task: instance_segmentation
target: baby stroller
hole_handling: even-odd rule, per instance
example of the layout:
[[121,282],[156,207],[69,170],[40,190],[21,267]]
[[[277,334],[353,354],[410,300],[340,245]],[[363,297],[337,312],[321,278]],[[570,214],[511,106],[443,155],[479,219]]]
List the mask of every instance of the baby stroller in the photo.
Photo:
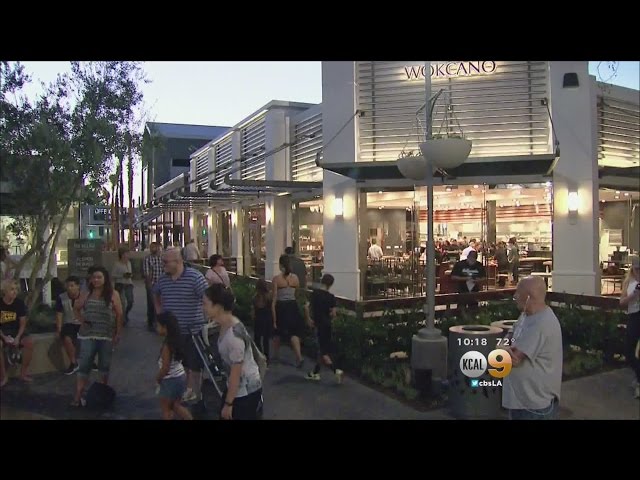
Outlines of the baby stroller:
[[191,337],[197,352],[203,363],[207,379],[203,377],[202,394],[205,409],[214,412],[219,412],[221,408],[223,392],[226,388],[226,375],[221,367],[222,363],[217,347],[217,343],[220,331],[220,327],[215,321],[202,326],[202,328],[192,332]]

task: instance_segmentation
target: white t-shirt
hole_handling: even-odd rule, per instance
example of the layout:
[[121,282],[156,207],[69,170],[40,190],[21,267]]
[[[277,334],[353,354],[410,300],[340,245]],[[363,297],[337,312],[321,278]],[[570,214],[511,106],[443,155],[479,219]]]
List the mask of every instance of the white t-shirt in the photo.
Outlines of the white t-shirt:
[[[640,311],[640,297],[636,297],[636,299],[629,302],[627,306],[627,313],[630,314],[636,313]],[[626,294],[628,296],[632,294],[638,284],[638,280],[632,279],[629,283]]]
[[253,357],[251,347],[247,345],[244,339],[248,334],[243,324],[234,317],[234,323],[232,327],[221,333],[218,339],[218,347],[219,353],[224,363],[225,370],[228,376],[231,370],[232,365],[242,363],[242,370],[238,391],[235,397],[242,397],[250,394],[262,388],[262,384],[258,366]]
[[368,254],[370,258],[374,260],[378,260],[382,258],[383,254],[383,252],[380,246],[376,244],[372,244],[374,245],[371,245],[368,251]]
[[460,256],[460,260],[466,260],[468,256],[468,255],[471,251],[475,251],[475,248],[470,246],[467,246],[462,252]]
[[504,378],[502,404],[506,409],[518,409],[535,410],[549,407],[554,397],[560,399],[563,365],[563,352],[561,327],[556,316],[549,306],[534,315],[527,316],[522,315],[514,326],[513,335],[513,346],[525,354],[526,356],[518,367],[513,367],[509,375]]

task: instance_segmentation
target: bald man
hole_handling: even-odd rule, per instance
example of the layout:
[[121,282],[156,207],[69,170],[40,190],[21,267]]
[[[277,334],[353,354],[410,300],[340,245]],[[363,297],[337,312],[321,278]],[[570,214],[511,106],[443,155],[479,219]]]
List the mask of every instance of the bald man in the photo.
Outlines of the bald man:
[[545,304],[546,286],[542,277],[526,277],[518,283],[514,300],[522,313],[514,328],[511,346],[506,348],[512,357],[513,367],[509,375],[504,379],[502,405],[509,410],[509,419],[546,420],[556,418],[561,388],[563,361],[562,334],[559,322],[552,309]]
[[157,314],[164,312],[171,312],[177,318],[181,333],[184,359],[183,363],[187,372],[188,388],[183,399],[187,401],[200,400],[202,361],[191,340],[191,332],[198,331],[206,323],[203,310],[203,295],[208,286],[207,281],[200,271],[185,266],[180,250],[176,248],[170,248],[164,254],[162,260],[165,272],[159,279],[153,287],[155,309]]

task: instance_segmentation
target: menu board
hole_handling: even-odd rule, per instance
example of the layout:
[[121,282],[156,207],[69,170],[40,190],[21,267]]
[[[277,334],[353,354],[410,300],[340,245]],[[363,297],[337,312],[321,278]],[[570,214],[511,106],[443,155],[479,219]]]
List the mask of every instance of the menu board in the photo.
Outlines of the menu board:
[[69,274],[77,276],[81,278],[85,278],[87,274],[88,268],[94,265],[102,265],[103,240],[99,239],[68,239]]

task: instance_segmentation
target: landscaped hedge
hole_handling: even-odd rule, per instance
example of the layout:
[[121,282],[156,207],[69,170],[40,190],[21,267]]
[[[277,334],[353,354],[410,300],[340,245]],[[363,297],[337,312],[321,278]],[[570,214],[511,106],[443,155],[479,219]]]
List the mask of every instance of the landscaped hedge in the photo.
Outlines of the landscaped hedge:
[[[412,337],[425,325],[425,315],[421,308],[401,313],[389,310],[382,312],[381,317],[359,318],[351,313],[340,309],[333,323],[334,355],[335,362],[348,372],[362,377],[371,382],[393,390],[411,399],[418,393],[409,385],[408,362],[395,361],[389,358],[392,352],[406,352],[410,358]],[[563,339],[565,376],[574,377],[598,371],[606,364],[615,364],[623,352],[624,331],[617,326],[624,323],[624,315],[621,311],[583,310],[577,302],[562,306],[552,307],[558,318],[562,329]],[[491,302],[476,312],[462,311],[456,315],[445,315],[436,320],[436,325],[447,338],[450,326],[475,324],[488,325],[495,321],[516,319],[520,314],[513,300]],[[237,315],[246,325],[253,325],[250,318],[251,304],[255,289],[251,281],[243,277],[233,277],[232,286],[237,302]],[[302,344],[305,354],[316,357],[316,342],[312,331],[308,330]]]

